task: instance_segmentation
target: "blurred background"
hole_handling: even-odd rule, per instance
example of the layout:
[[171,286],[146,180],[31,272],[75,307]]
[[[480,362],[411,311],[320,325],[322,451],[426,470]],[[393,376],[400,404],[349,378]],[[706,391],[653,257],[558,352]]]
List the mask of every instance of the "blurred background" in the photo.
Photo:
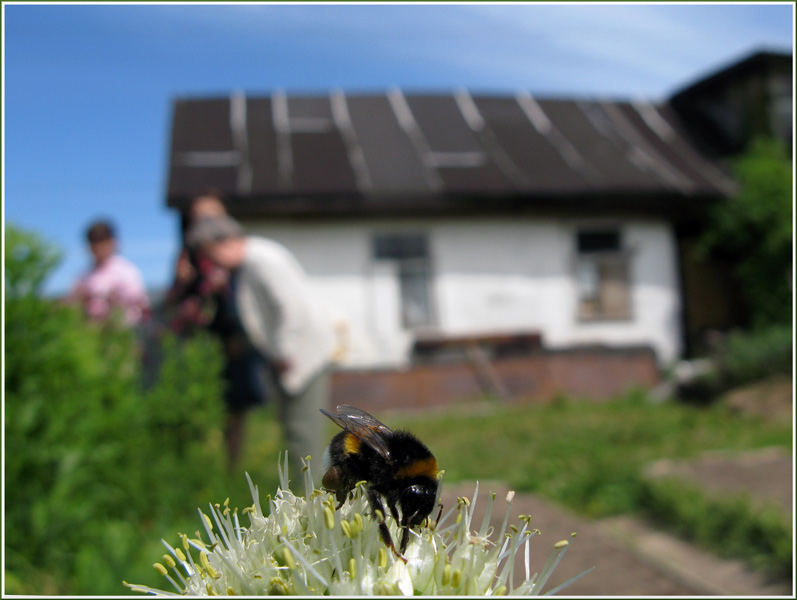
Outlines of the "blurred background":
[[[267,492],[277,488],[276,461],[284,446],[273,405],[253,411],[240,468],[225,470],[221,401],[223,360],[218,341],[206,332],[177,337],[165,325],[164,298],[173,280],[190,199],[210,186],[224,194],[225,209],[249,231],[280,241],[294,253],[334,316],[338,344],[330,404],[354,404],[430,442],[448,481],[497,480],[595,520],[629,514],[719,556],[737,558],[772,581],[790,582],[793,563],[791,502],[793,486],[793,8],[792,4],[629,5],[55,5],[3,5],[4,53],[5,482],[5,591],[26,594],[123,594],[122,580],[161,586],[152,565],[180,532],[198,529],[196,507],[223,501],[242,508],[250,503],[244,470]],[[119,253],[139,268],[153,312],[145,327],[87,323],[80,309],[59,302],[91,264],[85,229],[97,217],[116,223]],[[771,455],[779,488],[744,482],[748,452]],[[724,457],[720,468],[700,470],[707,453]],[[579,593],[624,593],[590,586],[587,576]]]

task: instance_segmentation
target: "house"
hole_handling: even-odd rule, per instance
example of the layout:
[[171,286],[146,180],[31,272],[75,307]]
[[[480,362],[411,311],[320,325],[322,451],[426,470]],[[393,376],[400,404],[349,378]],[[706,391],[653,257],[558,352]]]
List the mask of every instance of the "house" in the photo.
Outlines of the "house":
[[793,137],[793,58],[791,54],[768,51],[759,51],[685,87],[672,96],[670,102],[703,150],[713,156],[724,157],[740,153],[755,136],[766,136],[781,140],[790,149]]
[[[734,182],[697,144],[670,102],[537,98],[524,91],[503,95],[476,94],[464,89],[446,93],[409,93],[393,88],[385,93],[292,95],[283,92],[208,98],[177,98],[174,103],[167,198],[168,206],[183,212],[194,194],[211,186],[227,194],[229,211],[250,231],[277,240],[294,252],[308,273],[313,287],[335,316],[341,344],[340,372],[361,373],[361,386],[379,374],[400,388],[395,373],[415,371],[417,381],[450,368],[450,375],[431,384],[428,393],[467,393],[473,386],[451,391],[451,384],[463,381],[462,358],[476,386],[507,396],[545,388],[549,396],[587,372],[583,389],[600,388],[597,379],[610,377],[607,394],[632,380],[647,386],[656,382],[657,370],[683,356],[692,329],[683,284],[685,266],[684,239],[693,235],[709,204],[732,194]],[[523,382],[524,372],[533,372],[533,383]]]

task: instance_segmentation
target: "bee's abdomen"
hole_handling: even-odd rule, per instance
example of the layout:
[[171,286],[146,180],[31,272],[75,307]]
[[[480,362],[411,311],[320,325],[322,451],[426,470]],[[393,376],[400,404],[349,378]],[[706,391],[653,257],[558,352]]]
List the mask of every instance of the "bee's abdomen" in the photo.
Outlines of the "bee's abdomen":
[[396,474],[396,479],[403,479],[423,476],[433,478],[437,476],[438,471],[437,462],[433,455],[429,457],[418,459],[406,466],[398,470]]
[[437,461],[429,449],[412,434],[408,432],[398,431],[391,441],[391,451],[398,459],[395,474],[395,479],[407,479],[417,477],[425,477],[436,478],[438,471]]

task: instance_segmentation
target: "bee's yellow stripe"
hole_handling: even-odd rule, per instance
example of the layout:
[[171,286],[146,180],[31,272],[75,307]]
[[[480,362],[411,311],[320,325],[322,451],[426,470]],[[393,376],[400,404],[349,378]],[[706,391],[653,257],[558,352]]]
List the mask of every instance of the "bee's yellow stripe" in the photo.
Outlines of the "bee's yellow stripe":
[[361,446],[362,440],[358,437],[352,434],[347,434],[344,439],[343,447],[345,452],[351,454],[355,454],[359,452]]
[[408,466],[401,469],[396,473],[396,478],[410,478],[420,476],[436,477],[438,469],[436,459],[430,456],[428,458],[417,460]]

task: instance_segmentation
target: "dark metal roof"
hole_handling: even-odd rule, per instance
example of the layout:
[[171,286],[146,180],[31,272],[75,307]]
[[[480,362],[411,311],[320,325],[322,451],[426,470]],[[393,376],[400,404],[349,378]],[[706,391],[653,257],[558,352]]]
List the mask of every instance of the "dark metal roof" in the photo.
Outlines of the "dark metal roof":
[[236,94],[226,98],[184,98],[174,101],[167,205],[183,209],[193,194],[212,186],[227,194],[234,215],[402,212],[501,209],[621,201],[626,208],[678,207],[695,200],[721,197],[730,192],[732,183],[717,167],[697,152],[669,105],[655,105],[643,100],[632,102],[538,99],[524,92],[506,96],[474,95],[462,90],[447,94],[405,94],[396,88],[384,94],[350,95],[340,91],[318,96],[288,96],[282,93],[253,97]]

